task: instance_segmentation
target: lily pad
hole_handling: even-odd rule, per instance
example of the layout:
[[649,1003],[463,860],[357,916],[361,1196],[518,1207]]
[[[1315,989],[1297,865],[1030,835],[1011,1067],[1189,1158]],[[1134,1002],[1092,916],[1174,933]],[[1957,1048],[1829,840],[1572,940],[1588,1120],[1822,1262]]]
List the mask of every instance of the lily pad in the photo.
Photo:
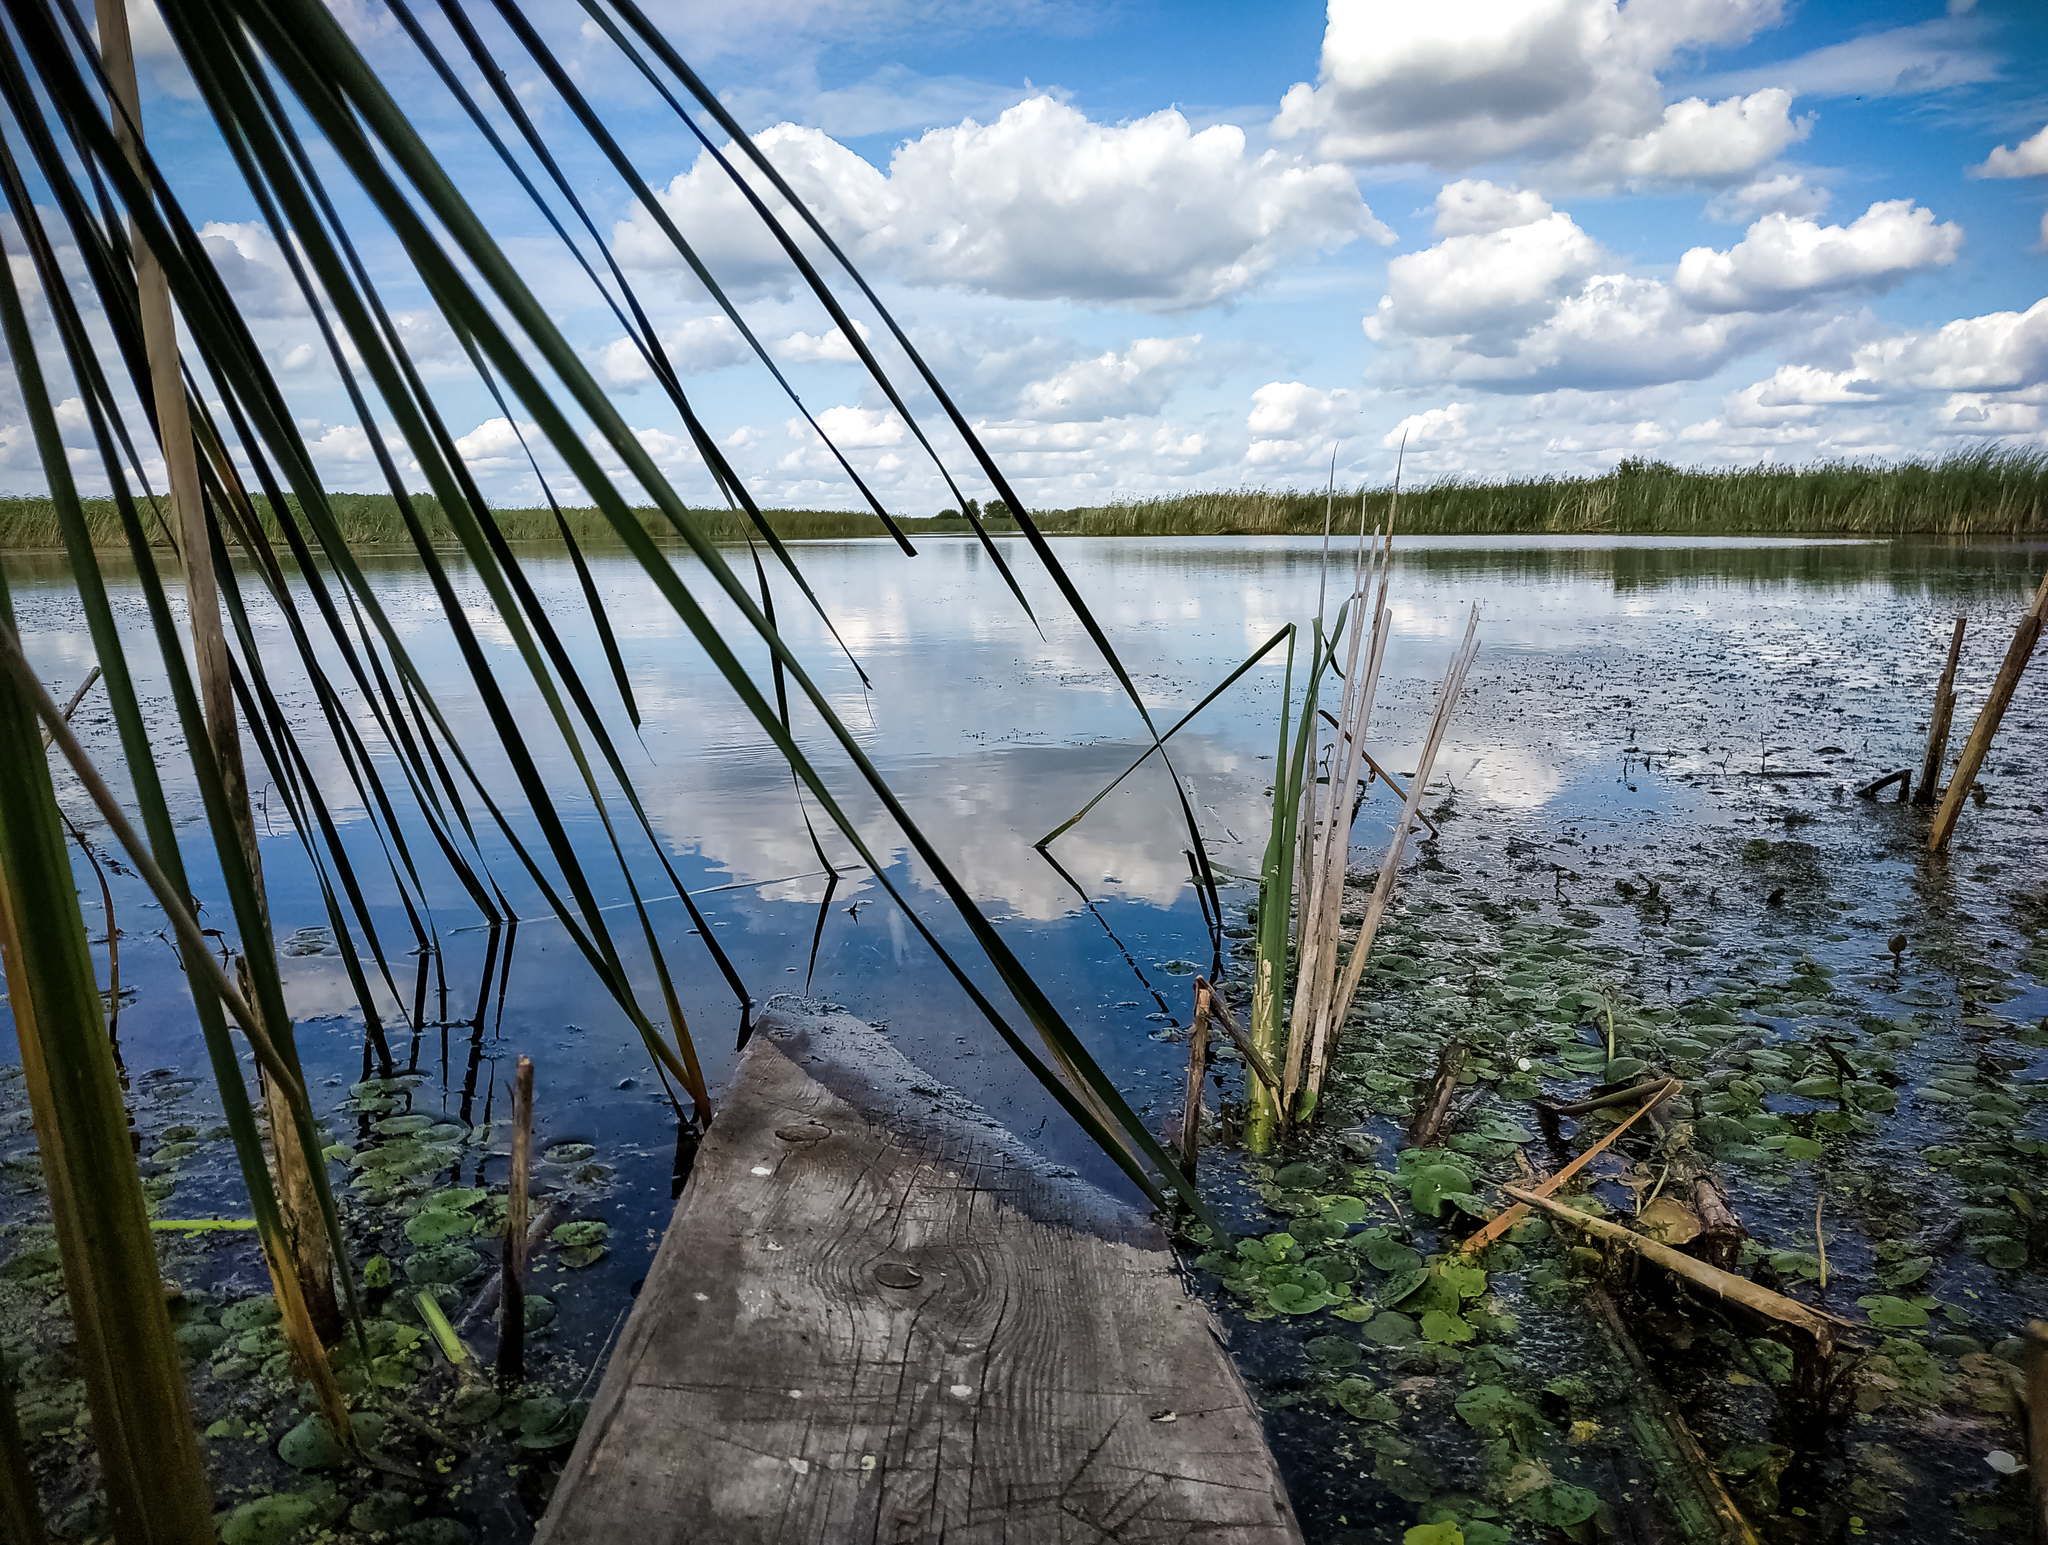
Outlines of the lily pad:
[[1350,1339],[1342,1336],[1327,1335],[1312,1338],[1305,1344],[1308,1355],[1324,1367],[1339,1369],[1355,1366],[1361,1357],[1358,1345]]
[[1383,1310],[1363,1327],[1363,1335],[1380,1344],[1393,1347],[1414,1345],[1419,1339],[1419,1332],[1415,1321],[1410,1317],[1391,1310]]
[[306,1530],[332,1524],[347,1511],[347,1501],[332,1484],[322,1481],[296,1492],[274,1494],[249,1501],[215,1518],[222,1545],[285,1545]]
[[601,1221],[586,1220],[566,1223],[555,1228],[550,1235],[552,1242],[558,1246],[571,1248],[586,1247],[603,1243],[609,1235],[609,1225]]
[[1896,1288],[1907,1286],[1921,1280],[1936,1263],[1935,1257],[1919,1256],[1898,1262],[1879,1273],[1879,1280],[1885,1287]]
[[482,1257],[474,1250],[459,1244],[446,1244],[418,1251],[405,1262],[408,1279],[424,1284],[452,1284],[464,1281],[483,1266]]
[[1389,1397],[1377,1391],[1363,1378],[1351,1377],[1341,1381],[1331,1390],[1331,1396],[1347,1414],[1360,1421],[1393,1422],[1399,1420],[1400,1410]]
[[1437,1164],[1423,1167],[1410,1173],[1408,1179],[1411,1204],[1421,1213],[1433,1219],[1442,1217],[1443,1202],[1455,1195],[1470,1195],[1472,1188],[1471,1179],[1462,1168],[1447,1164]]
[[1522,1497],[1518,1507],[1524,1514],[1537,1522],[1568,1529],[1591,1518],[1599,1506],[1599,1499],[1592,1491],[1566,1483],[1554,1482]]
[[1421,1333],[1426,1340],[1439,1344],[1460,1344],[1470,1342],[1476,1333],[1471,1325],[1458,1315],[1442,1310],[1430,1310],[1421,1317]]
[[424,1247],[439,1245],[451,1239],[465,1237],[478,1232],[480,1220],[468,1212],[445,1210],[439,1207],[430,1207],[413,1215],[404,1225],[405,1236],[416,1245]]
[[1872,1323],[1888,1328],[1909,1329],[1922,1327],[1930,1323],[1927,1311],[1906,1300],[1889,1295],[1859,1297],[1858,1304],[1866,1310]]
[[1391,1238],[1368,1238],[1364,1246],[1364,1253],[1373,1267],[1385,1272],[1401,1274],[1419,1269],[1422,1262],[1421,1256],[1409,1246]]

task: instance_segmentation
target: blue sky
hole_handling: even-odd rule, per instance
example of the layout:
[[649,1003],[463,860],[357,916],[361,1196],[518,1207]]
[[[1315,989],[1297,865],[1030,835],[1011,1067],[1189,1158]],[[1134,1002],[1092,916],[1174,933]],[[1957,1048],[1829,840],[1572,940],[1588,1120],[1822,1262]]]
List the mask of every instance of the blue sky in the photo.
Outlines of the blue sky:
[[[1803,0],[1337,0],[1330,5],[762,0],[648,7],[863,266],[959,398],[1028,501],[1041,508],[1238,484],[1320,484],[1335,454],[1340,480],[1384,480],[1404,435],[1416,476],[1592,473],[1634,454],[1700,465],[1918,456],[1993,442],[2048,443],[2048,9],[2031,0]],[[535,8],[559,53],[825,426],[894,509],[925,514],[947,503],[943,485],[714,169],[573,7]],[[589,149],[540,73],[480,5],[473,12],[685,368],[690,396],[765,504],[847,505],[853,492],[609,165]],[[146,0],[133,0],[152,144],[173,154],[181,195],[255,322],[332,487],[376,487],[366,441],[278,254],[227,164]],[[709,480],[619,329],[375,0],[331,0],[677,486],[706,500]],[[509,427],[473,380],[389,239],[366,246],[488,494],[529,503],[537,489]],[[0,404],[0,487],[36,482],[10,380]]]

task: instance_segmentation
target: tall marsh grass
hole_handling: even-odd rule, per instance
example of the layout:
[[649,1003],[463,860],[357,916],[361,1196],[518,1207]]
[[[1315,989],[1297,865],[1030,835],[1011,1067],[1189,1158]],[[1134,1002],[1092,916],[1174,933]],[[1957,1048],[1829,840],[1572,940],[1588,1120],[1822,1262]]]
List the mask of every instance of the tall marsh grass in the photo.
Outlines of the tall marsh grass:
[[[1628,460],[1603,476],[1499,482],[1454,478],[1404,492],[1402,532],[1411,535],[1570,534],[1712,535],[2003,536],[2048,534],[2048,448],[1993,447],[1886,466],[1841,462],[1712,470]],[[1099,536],[1310,535],[1322,532],[1324,492],[1247,488],[1034,512],[1032,519],[1046,534]],[[366,547],[410,545],[396,502],[388,493],[335,493],[328,496],[345,537]],[[775,534],[788,541],[883,537],[882,520],[866,510],[766,510]],[[55,513],[45,497],[0,495],[0,549],[26,550],[61,546]],[[509,541],[560,540],[549,509],[503,507],[492,512]],[[566,509],[563,514],[578,542],[615,546],[618,534],[595,509]],[[741,510],[693,511],[719,542],[740,542],[756,532]],[[967,534],[973,527],[963,515],[897,516],[907,535]],[[121,546],[120,520],[111,501],[86,500],[95,545]],[[456,537],[437,499],[423,493],[414,497],[429,534],[452,543]],[[634,512],[657,541],[674,537],[673,528],[657,510]],[[275,516],[261,497],[254,500],[268,536],[282,540]],[[991,531],[1015,530],[1015,522],[993,513],[984,519]],[[1359,486],[1340,498],[1377,491]]]
[[[2048,449],[1997,447],[1887,466],[1842,462],[1720,470],[1690,469],[1629,460],[1603,476],[1490,483],[1472,478],[1403,489],[1400,529],[1403,535],[1528,534],[2022,535],[2048,533]],[[1034,517],[1044,530],[1087,535],[1308,535],[1322,532],[1325,493],[1245,489],[1038,513]]]

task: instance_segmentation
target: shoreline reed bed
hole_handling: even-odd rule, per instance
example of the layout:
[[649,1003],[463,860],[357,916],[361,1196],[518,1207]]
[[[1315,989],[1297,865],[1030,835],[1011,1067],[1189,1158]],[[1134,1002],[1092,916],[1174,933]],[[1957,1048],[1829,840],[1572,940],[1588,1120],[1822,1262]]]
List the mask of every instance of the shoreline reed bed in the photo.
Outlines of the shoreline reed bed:
[[[1602,476],[1492,481],[1454,477],[1405,491],[1411,535],[1688,535],[2023,536],[2048,534],[2048,448],[2004,446],[1888,465],[1841,461],[1714,470],[1629,459]],[[1031,519],[1048,536],[1314,535],[1321,532],[1324,492],[1243,487],[1034,512]],[[352,544],[406,546],[411,537],[389,493],[333,493],[329,504]],[[880,518],[865,510],[771,509],[763,513],[783,540],[839,540],[887,535]],[[61,547],[57,515],[46,496],[0,494],[0,551]],[[507,506],[491,512],[507,541],[560,541],[552,510]],[[562,515],[579,544],[617,545],[617,532],[594,508],[564,508]],[[737,543],[758,532],[743,510],[693,510],[715,541]],[[907,536],[970,534],[974,528],[964,515],[947,512],[895,517]],[[86,518],[96,546],[123,546],[119,516],[111,500],[86,499]],[[458,539],[438,499],[422,493],[413,499],[423,527],[436,543]],[[650,508],[633,511],[657,541],[677,539],[665,516]],[[281,532],[265,498],[251,499],[267,536],[281,541]],[[991,532],[1017,531],[1015,520],[992,508],[982,516]],[[1336,492],[1339,499],[1377,496],[1386,490],[1362,486]]]

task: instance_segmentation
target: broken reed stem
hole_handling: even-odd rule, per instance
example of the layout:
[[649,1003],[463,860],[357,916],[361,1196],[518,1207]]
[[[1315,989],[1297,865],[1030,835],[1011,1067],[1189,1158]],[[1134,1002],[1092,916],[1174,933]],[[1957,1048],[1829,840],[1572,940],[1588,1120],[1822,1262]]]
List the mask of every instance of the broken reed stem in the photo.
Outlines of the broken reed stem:
[[1966,628],[1966,617],[1958,616],[1955,621],[1945,665],[1936,690],[1925,758],[1913,803],[1930,806],[1935,803],[1947,750],[1956,698],[1954,682]]
[[1464,637],[1448,668],[1431,726],[1381,868],[1378,882],[1346,963],[1342,982],[1315,1026],[1317,1045],[1312,1049],[1310,1075],[1306,1092],[1312,1106],[1327,1064],[1329,1043],[1348,1015],[1379,927],[1388,906],[1415,819],[1452,713],[1463,691],[1466,676],[1477,650],[1478,607],[1473,605]]
[[[68,723],[84,698],[102,674],[102,668],[96,664],[62,709],[62,718]],[[46,727],[42,732],[42,745],[46,752],[53,743],[53,732]]]
[[1824,1236],[1822,1232],[1822,1211],[1824,1203],[1824,1193],[1817,1192],[1814,1224],[1816,1239],[1818,1266],[1818,1286],[1823,1292],[1827,1286],[1828,1272]]
[[2025,1338],[2025,1360],[2032,1515],[2035,1545],[2048,1545],[2048,1322],[2036,1320],[2029,1324]]
[[1184,1173],[1191,1179],[1196,1175],[1211,1013],[1211,993],[1206,983],[1198,979],[1195,988],[1195,1004],[1180,1142],[1180,1162]]
[[1265,1057],[1237,1023],[1220,986],[1210,983],[1198,976],[1195,980],[1197,988],[1207,990],[1214,1023],[1220,1025],[1251,1071],[1277,1102],[1281,1089],[1280,1080]]
[[[1538,1183],[1533,1194],[1540,1198],[1547,1198],[1623,1135],[1633,1124],[1666,1099],[1676,1095],[1684,1087],[1675,1077],[1655,1086],[1638,1086],[1634,1093],[1649,1089],[1648,1096],[1636,1111],[1619,1123],[1589,1149],[1553,1175]],[[1456,1247],[1461,1253],[1474,1254],[1494,1242],[1528,1214],[1529,1206],[1518,1204],[1504,1210]]]
[[1806,1332],[1824,1355],[1832,1356],[1834,1324],[1847,1324],[1786,1296],[1708,1264],[1609,1221],[1584,1214],[1549,1197],[1503,1185],[1501,1190],[1521,1203],[1540,1210],[1598,1238],[1621,1245],[1717,1297],[1739,1305],[1776,1322]]
[[1464,1060],[1463,1041],[1453,1039],[1443,1050],[1427,1102],[1419,1107],[1406,1135],[1408,1147],[1427,1148],[1433,1146],[1451,1106]]
[[2044,575],[2029,610],[2020,621],[1992,689],[1973,726],[1937,812],[1927,843],[1931,852],[1945,852],[1960,814],[1961,804],[1975,780],[2048,618],[2048,573]]
[[500,1322],[498,1372],[501,1383],[509,1388],[523,1377],[525,1331],[524,1282],[526,1264],[533,1080],[532,1059],[522,1055],[517,1062],[513,1088],[511,1169],[501,1267]]

